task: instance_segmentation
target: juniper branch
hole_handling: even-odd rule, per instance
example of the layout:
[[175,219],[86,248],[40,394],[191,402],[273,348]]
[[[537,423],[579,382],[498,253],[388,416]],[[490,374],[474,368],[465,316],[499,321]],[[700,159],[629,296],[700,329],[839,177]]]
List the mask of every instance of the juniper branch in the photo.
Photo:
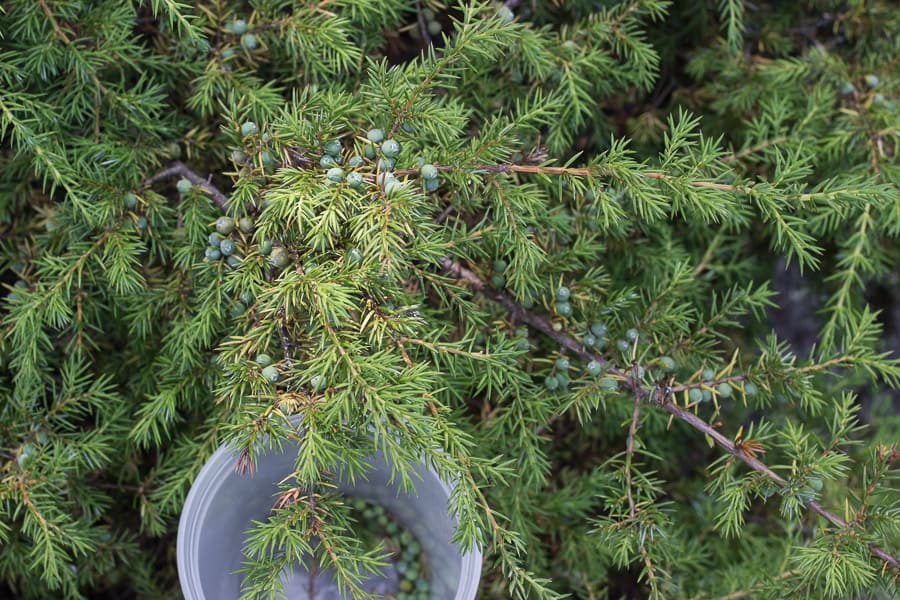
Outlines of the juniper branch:
[[[596,360],[606,367],[606,372],[622,377],[638,399],[648,398],[651,403],[659,406],[691,427],[707,435],[724,450],[781,487],[788,482],[760,460],[740,450],[733,442],[692,412],[679,406],[667,398],[659,388],[645,388],[638,379],[612,366],[603,355],[588,351],[573,337],[563,331],[554,331],[546,319],[525,309],[504,293],[490,287],[473,271],[463,266],[451,257],[442,257],[440,263],[444,270],[467,283],[471,288],[506,308],[516,321],[521,321],[550,336],[564,348],[588,360]],[[845,529],[850,526],[847,522],[815,501],[803,502],[813,511],[840,528]],[[894,569],[900,570],[900,559],[870,542],[868,546],[870,552]],[[672,391],[688,389],[702,384],[672,386]],[[742,378],[742,376],[731,376],[721,381],[729,381]]]
[[192,170],[186,165],[180,161],[174,161],[170,166],[160,171],[143,181],[142,187],[149,187],[162,180],[178,176],[186,178],[194,185],[202,189],[212,200],[218,207],[224,210],[228,208],[228,197],[216,187],[210,183],[212,177],[205,179]]

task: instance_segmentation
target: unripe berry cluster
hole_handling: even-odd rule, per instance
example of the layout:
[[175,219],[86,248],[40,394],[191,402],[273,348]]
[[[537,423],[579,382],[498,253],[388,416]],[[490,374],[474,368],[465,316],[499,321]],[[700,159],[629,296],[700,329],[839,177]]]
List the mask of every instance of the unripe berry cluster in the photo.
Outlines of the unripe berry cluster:
[[567,317],[572,315],[573,310],[569,300],[571,296],[571,292],[569,288],[561,285],[555,289],[555,297],[556,303],[555,305],[556,313],[562,316]]
[[440,182],[438,172],[438,168],[431,164],[423,164],[420,168],[420,174],[423,179],[426,191],[431,192],[436,191],[440,185]]
[[[428,33],[429,36],[437,36],[443,31],[443,25],[437,18],[435,11],[429,8],[426,8],[421,11],[421,17],[425,24],[425,29]],[[416,40],[420,40],[422,36],[418,23],[414,26],[409,31],[411,37]]]
[[236,231],[248,236],[253,232],[255,225],[253,219],[248,216],[236,220],[228,216],[221,216],[214,223],[214,231],[208,235],[208,246],[205,251],[206,258],[210,261],[216,261],[224,258],[228,267],[236,267],[240,262],[241,256],[238,250],[238,239],[234,235]]
[[509,263],[502,259],[498,259],[493,262],[492,269],[493,272],[490,279],[491,285],[498,288],[503,288],[506,282],[504,273]]
[[396,589],[386,596],[399,600],[423,600],[430,597],[429,567],[421,544],[409,530],[381,505],[358,498],[353,498],[348,501],[353,520],[357,525],[355,529],[366,548],[382,547],[388,554],[389,568],[396,570]]

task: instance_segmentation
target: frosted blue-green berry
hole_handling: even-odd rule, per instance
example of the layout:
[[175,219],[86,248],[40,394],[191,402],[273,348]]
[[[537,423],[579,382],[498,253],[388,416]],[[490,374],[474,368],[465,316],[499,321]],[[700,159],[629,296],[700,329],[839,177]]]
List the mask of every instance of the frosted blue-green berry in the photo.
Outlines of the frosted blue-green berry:
[[442,30],[442,24],[438,21],[434,20],[427,23],[427,30],[431,36],[436,36],[440,34]]
[[384,188],[388,182],[397,180],[393,173],[387,172],[379,172],[376,177],[376,182],[379,187]]
[[587,333],[582,336],[582,343],[585,347],[590,348],[594,347],[597,343],[597,339],[592,333]]
[[235,225],[234,219],[230,217],[226,216],[222,216],[216,219],[215,228],[218,233],[224,236],[226,236],[230,234],[234,231]]
[[497,14],[498,18],[504,23],[508,23],[512,22],[515,18],[513,11],[505,5],[504,5],[498,10]]
[[375,158],[376,154],[374,146],[371,144],[367,144],[364,148],[364,155],[367,159],[371,160]]
[[392,195],[398,192],[402,187],[402,183],[395,179],[389,179],[385,181],[384,187],[384,191],[386,195]]
[[562,302],[569,300],[571,293],[568,287],[564,286],[559,286],[555,291],[555,297],[557,301]]
[[709,368],[704,368],[701,374],[701,378],[703,381],[707,381],[711,380],[715,377],[715,373],[713,369]]
[[137,198],[135,194],[129,192],[125,194],[123,199],[125,207],[129,209],[133,209],[137,204]]
[[427,179],[424,181],[424,185],[427,192],[433,192],[437,190],[440,186],[440,180],[437,178],[433,179]]
[[277,268],[282,268],[288,265],[291,259],[290,255],[286,249],[282,247],[277,247],[272,249],[269,258],[270,264]]
[[361,263],[363,258],[362,254],[360,250],[356,248],[351,248],[347,253],[347,259],[348,263],[353,264],[357,264]]
[[590,327],[592,333],[599,338],[605,336],[607,332],[607,326],[602,322],[593,322]]
[[330,182],[342,182],[344,174],[343,170],[339,167],[333,167],[327,170],[326,177]]
[[223,256],[218,248],[211,246],[205,250],[205,256],[208,260],[213,261],[219,260]]
[[21,448],[19,455],[15,458],[19,467],[24,467],[31,462],[35,453],[34,448],[30,443],[25,443]]
[[601,363],[595,360],[592,360],[587,364],[586,369],[590,375],[595,376],[599,375],[602,371],[602,367]]
[[873,88],[877,87],[880,83],[879,77],[873,74],[867,74],[864,78],[865,83],[869,88]]
[[260,353],[256,358],[257,364],[262,368],[268,367],[273,361],[270,355],[264,353]]
[[497,259],[493,261],[492,268],[495,273],[503,273],[506,269],[508,265],[507,261],[501,259]]
[[183,194],[191,190],[192,184],[189,179],[184,178],[180,178],[176,184],[176,188],[179,192]]
[[261,374],[268,382],[273,383],[277,382],[280,374],[278,370],[275,366],[269,365],[262,369]]
[[353,155],[348,159],[347,166],[353,168],[362,166],[365,162],[361,156],[357,155]]
[[703,389],[702,392],[702,401],[705,402],[710,402],[712,399],[712,393],[711,391],[707,389]]
[[424,164],[420,169],[420,173],[423,178],[428,179],[434,179],[438,177],[438,168],[431,164]]
[[799,491],[798,496],[802,502],[807,503],[812,502],[815,498],[815,491],[811,488],[807,486],[803,486]]
[[733,391],[731,386],[727,382],[723,382],[718,385],[716,389],[717,393],[722,397],[727,398],[731,396]]
[[378,159],[376,167],[378,171],[392,171],[395,165],[395,161],[390,158],[383,157]]
[[223,239],[219,245],[219,249],[222,255],[227,256],[234,254],[236,247],[234,242],[230,239]]
[[239,219],[238,223],[238,227],[240,231],[246,234],[252,233],[255,227],[254,219],[245,216]]
[[758,388],[756,384],[752,382],[746,382],[744,386],[744,391],[747,396],[756,396],[758,392]]
[[565,372],[569,369],[570,362],[566,357],[561,357],[556,359],[555,363],[556,369],[560,371]]
[[218,248],[220,244],[223,239],[223,236],[216,232],[214,232],[209,234],[208,238],[208,242],[210,246]]
[[136,225],[139,230],[144,230],[148,226],[148,222],[147,218],[143,215],[140,215],[137,220]]
[[610,377],[602,377],[597,383],[597,387],[602,390],[611,392],[616,390],[618,386],[617,380]]
[[251,50],[257,48],[258,44],[258,40],[254,33],[245,33],[241,38],[241,43],[244,48]]
[[639,380],[643,378],[645,374],[645,370],[643,366],[639,366],[635,369],[633,368],[629,370],[629,374],[635,377]]
[[671,357],[665,356],[659,358],[659,362],[662,368],[667,371],[671,371],[675,369],[676,365],[674,360]]
[[523,326],[522,326],[515,328],[515,333],[513,334],[517,337],[521,337],[523,338],[528,336],[528,331],[527,327]]
[[247,155],[242,151],[238,149],[232,150],[230,157],[232,161],[239,164],[244,163],[247,159]]
[[555,306],[557,314],[564,316],[569,316],[573,313],[573,309],[570,303],[565,301],[560,301],[562,302],[557,302]]
[[229,312],[229,315],[233,318],[237,318],[241,316],[246,311],[246,307],[240,303],[236,303]]
[[551,391],[558,389],[559,385],[559,380],[554,376],[547,376],[544,380],[544,384],[546,388]]
[[331,155],[325,154],[320,159],[319,163],[320,167],[328,169],[333,167],[337,164],[334,159]]
[[637,339],[639,336],[639,332],[638,330],[634,328],[630,328],[625,333],[626,337],[629,341],[633,341]]
[[628,341],[624,340],[617,340],[616,345],[619,351],[623,352],[627,352],[631,349],[631,345]]
[[360,173],[356,172],[349,172],[346,177],[346,183],[352,188],[359,188],[363,183],[363,177]]
[[260,160],[263,165],[267,167],[272,166],[275,162],[275,157],[269,150],[265,150],[260,153]]
[[401,146],[395,139],[389,139],[384,141],[381,145],[381,151],[383,155],[389,158],[395,157],[399,154],[401,150]]
[[248,291],[244,291],[239,295],[239,299],[243,304],[248,305],[252,304],[254,298],[252,294]]
[[701,389],[697,388],[691,388],[688,394],[690,402],[695,403],[700,403],[703,399],[703,394]]
[[226,262],[228,266],[233,268],[238,266],[240,263],[240,255],[234,254],[227,257]]
[[875,105],[881,105],[885,104],[885,98],[883,94],[879,93],[876,93],[872,98],[872,103]]
[[242,19],[237,19],[226,25],[226,29],[232,33],[238,35],[244,34],[247,30],[247,23]]
[[310,380],[310,385],[312,389],[316,391],[320,391],[326,387],[326,381],[324,377],[320,375],[314,375]]
[[820,492],[823,488],[823,483],[821,479],[817,477],[811,477],[807,480],[810,487],[817,492]]
[[504,288],[506,281],[505,277],[501,274],[496,273],[490,276],[490,281],[491,285],[496,288]]
[[370,141],[375,144],[381,143],[384,139],[384,134],[382,129],[377,128],[373,128],[366,133],[366,138]]
[[844,95],[849,95],[853,93],[854,92],[854,88],[853,84],[849,82],[844,82],[841,88],[841,94]]
[[264,255],[268,255],[272,250],[272,242],[269,240],[265,240],[259,244],[259,250],[260,254]]
[[241,136],[245,137],[256,134],[258,130],[257,125],[252,121],[246,121],[241,126]]
[[329,155],[336,156],[340,154],[342,150],[341,142],[337,140],[332,140],[327,142],[323,146],[324,152]]

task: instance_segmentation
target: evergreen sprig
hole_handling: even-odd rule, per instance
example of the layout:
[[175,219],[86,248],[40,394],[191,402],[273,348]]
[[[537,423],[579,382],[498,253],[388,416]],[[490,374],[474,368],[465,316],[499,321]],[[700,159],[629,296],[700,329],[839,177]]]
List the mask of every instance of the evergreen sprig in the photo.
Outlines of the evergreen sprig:
[[[223,443],[239,449],[238,471],[251,473],[269,448],[298,444],[292,472],[285,473],[270,516],[252,526],[243,549],[243,597],[278,597],[284,568],[328,567],[347,596],[368,597],[363,581],[386,560],[380,549],[363,548],[344,496],[332,488],[332,473],[365,478],[373,452],[387,456],[400,487],[415,490],[414,465],[423,460],[453,487],[449,509],[459,523],[453,541],[487,551],[480,593],[486,597],[848,597],[896,594],[900,552],[895,417],[878,408],[900,381],[883,294],[893,298],[900,222],[897,160],[897,13],[887,1],[862,5],[714,2],[688,7],[659,1],[531,3],[366,1],[295,2],[10,0],[0,8],[0,267],[6,292],[0,304],[0,593],[21,598],[175,595],[173,535],[188,489],[207,458]],[[801,307],[818,321],[815,344],[796,347],[772,310],[795,302],[791,293],[821,300]],[[782,259],[803,273],[789,293],[768,281]]]

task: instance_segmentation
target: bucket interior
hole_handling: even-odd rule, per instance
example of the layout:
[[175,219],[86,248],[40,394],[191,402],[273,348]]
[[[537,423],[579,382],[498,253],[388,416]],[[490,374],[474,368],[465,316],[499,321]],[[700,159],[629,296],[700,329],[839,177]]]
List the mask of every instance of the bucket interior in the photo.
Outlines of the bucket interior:
[[[273,450],[258,460],[255,474],[238,474],[234,470],[238,454],[223,447],[215,453],[201,471],[188,496],[179,527],[178,562],[183,592],[188,600],[226,600],[239,598],[242,575],[234,573],[243,565],[242,549],[247,532],[254,520],[263,521],[270,514],[280,480],[293,470],[296,446],[286,443],[282,451]],[[455,525],[448,512],[449,489],[424,463],[416,465],[415,494],[405,494],[396,483],[390,483],[390,468],[383,457],[374,454],[367,461],[372,467],[364,480],[358,478],[353,486],[341,478],[337,482],[338,488],[351,496],[356,496],[382,505],[419,540],[425,555],[429,578],[431,600],[460,600],[473,598],[480,571],[480,554],[461,556],[458,547],[450,542]],[[283,575],[285,595],[292,600],[310,599],[308,574],[298,564],[292,573]],[[324,573],[315,580],[315,600],[340,599],[335,586]],[[394,576],[390,567],[385,570],[388,577]],[[471,588],[471,593],[463,592],[463,588]],[[464,581],[474,576],[474,583]],[[380,577],[370,582],[375,586]]]

